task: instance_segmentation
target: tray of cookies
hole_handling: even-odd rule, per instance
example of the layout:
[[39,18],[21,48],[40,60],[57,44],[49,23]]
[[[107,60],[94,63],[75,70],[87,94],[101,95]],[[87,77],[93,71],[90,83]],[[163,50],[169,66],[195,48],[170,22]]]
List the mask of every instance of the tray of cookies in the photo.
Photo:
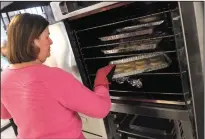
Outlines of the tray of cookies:
[[131,57],[123,59],[112,61],[111,60],[110,64],[115,64],[116,66],[115,72],[113,78],[114,79],[120,78],[133,75],[139,74],[144,72],[148,72],[161,69],[168,67],[171,63],[171,59],[165,54],[162,52],[158,53],[154,53],[144,54],[133,57]]
[[136,42],[130,42],[123,44],[121,44],[117,46],[112,49],[108,50],[103,50],[101,51],[105,54],[110,54],[121,53],[126,52],[137,51],[152,50],[156,49],[156,48],[158,44],[162,39],[157,39],[155,40],[148,40],[144,41],[144,40]]

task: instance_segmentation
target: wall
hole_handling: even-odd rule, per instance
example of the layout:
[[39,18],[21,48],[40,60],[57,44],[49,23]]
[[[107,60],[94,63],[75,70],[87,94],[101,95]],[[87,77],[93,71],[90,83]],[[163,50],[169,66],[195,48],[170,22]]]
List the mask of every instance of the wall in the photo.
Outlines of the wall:
[[198,30],[197,34],[199,39],[199,44],[200,48],[201,56],[203,71],[204,73],[204,61],[203,63],[204,59],[203,57],[204,41],[204,6],[203,8],[204,4],[203,3],[205,2],[194,2],[195,13],[197,24],[197,32]]
[[51,25],[49,25],[50,38],[52,39],[53,43],[51,46],[51,55],[46,61],[44,64],[45,64],[52,67],[58,67],[66,71],[72,73],[80,82],[81,80],[81,78],[77,68],[76,63],[71,46],[70,47],[70,42],[68,38],[66,30],[63,22],[59,22]]

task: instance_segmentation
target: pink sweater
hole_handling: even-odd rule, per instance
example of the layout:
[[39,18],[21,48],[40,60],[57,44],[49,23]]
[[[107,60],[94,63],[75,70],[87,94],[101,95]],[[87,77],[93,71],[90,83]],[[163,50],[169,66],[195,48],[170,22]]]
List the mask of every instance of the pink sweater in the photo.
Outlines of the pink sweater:
[[51,68],[47,66],[43,65],[34,65],[25,68],[19,69],[7,69],[2,72],[1,85],[1,91],[2,95],[1,100],[1,118],[4,119],[13,118],[18,127],[18,138],[64,138],[69,139],[84,138],[82,134],[82,124],[79,116],[77,112],[79,112],[88,116],[98,118],[104,118],[108,113],[111,107],[111,103],[108,89],[103,86],[98,86],[94,92],[90,90],[83,85],[76,79],[70,74],[58,68]]

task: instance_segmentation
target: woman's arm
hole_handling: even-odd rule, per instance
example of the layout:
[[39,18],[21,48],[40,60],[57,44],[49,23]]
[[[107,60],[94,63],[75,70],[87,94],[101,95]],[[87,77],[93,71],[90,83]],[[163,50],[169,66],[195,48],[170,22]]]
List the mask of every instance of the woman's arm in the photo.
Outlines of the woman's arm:
[[74,111],[79,112],[88,116],[93,117],[100,118],[104,118],[109,113],[111,106],[111,102],[108,88],[102,85],[95,87],[94,91],[91,91],[75,78],[74,77],[73,75],[62,70],[57,68],[53,68],[54,71],[52,77],[48,83],[49,86],[48,86],[54,97],[65,107]]
[[10,114],[2,102],[1,103],[1,119],[11,119],[12,118]]

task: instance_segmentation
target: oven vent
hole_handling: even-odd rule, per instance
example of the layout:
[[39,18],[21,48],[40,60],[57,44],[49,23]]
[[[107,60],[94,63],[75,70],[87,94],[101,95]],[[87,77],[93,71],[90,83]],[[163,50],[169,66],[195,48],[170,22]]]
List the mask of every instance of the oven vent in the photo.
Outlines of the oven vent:
[[182,125],[180,121],[178,121],[178,125],[180,130],[180,135],[181,139],[185,139],[184,133]]
[[194,131],[192,127],[190,122],[188,121],[176,121],[175,123],[177,127],[175,128],[178,129],[178,138],[176,139],[180,138],[178,139],[195,139],[196,138],[193,131]]

